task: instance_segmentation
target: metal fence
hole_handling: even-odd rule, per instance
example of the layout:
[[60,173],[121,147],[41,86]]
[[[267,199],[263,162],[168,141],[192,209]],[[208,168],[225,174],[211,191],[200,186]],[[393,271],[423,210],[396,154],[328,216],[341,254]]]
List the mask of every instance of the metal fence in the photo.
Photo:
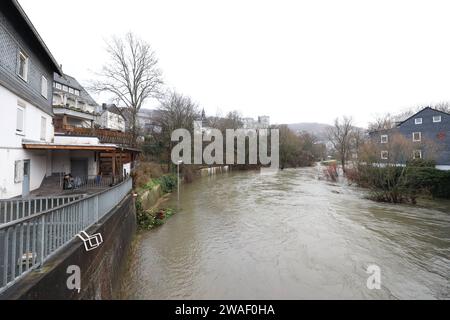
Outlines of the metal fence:
[[0,200],[0,224],[9,222],[23,218],[45,211],[55,208],[80,199],[84,195],[67,195],[69,196],[49,197],[39,197],[27,199],[18,199]]
[[13,284],[31,270],[38,268],[50,257],[70,242],[80,232],[95,224],[123,200],[123,198],[132,190],[132,179],[127,179],[119,184],[93,195],[84,197],[61,206],[56,207],[6,223],[0,225],[0,293]]
[[[92,176],[78,177],[74,177],[70,184],[70,190],[96,189],[97,188],[106,188],[123,181],[124,177],[119,175],[115,176],[98,176],[94,175]],[[67,190],[67,183],[62,179],[61,185],[64,185]]]

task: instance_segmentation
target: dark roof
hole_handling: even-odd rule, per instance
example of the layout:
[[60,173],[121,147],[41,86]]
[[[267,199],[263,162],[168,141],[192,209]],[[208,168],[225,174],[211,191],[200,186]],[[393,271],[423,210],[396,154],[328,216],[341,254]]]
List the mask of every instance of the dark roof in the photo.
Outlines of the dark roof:
[[37,31],[25,12],[17,0],[1,0],[1,3],[10,10],[8,14],[12,20],[16,22],[17,24],[22,25],[27,29],[26,31],[31,33],[33,37],[36,41],[38,45],[40,50],[44,53],[46,57],[52,66],[55,72],[62,75],[62,70],[43,40]]
[[98,106],[97,102],[92,98],[89,94],[79,83],[75,78],[66,74],[63,74],[63,76],[61,76],[55,73],[54,76],[54,81],[75,89],[80,91],[80,95],[79,97],[75,95],[69,93],[55,88],[54,89],[55,92],[62,92],[74,98],[80,98],[88,104],[94,106]]
[[423,112],[424,111],[429,109],[434,111],[439,112],[446,115],[450,115],[450,114],[440,110],[438,110],[430,107],[426,107],[421,110],[417,112],[411,116],[404,120],[396,124],[397,126],[398,127],[402,125],[402,124],[415,117],[419,114]]

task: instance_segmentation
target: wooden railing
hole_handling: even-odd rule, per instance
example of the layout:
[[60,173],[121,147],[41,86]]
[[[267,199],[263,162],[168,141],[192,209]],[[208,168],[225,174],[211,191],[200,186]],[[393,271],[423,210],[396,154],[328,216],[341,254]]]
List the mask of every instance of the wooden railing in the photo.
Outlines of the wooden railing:
[[132,135],[125,132],[106,129],[89,128],[77,127],[69,125],[62,125],[60,126],[55,126],[55,132],[63,133],[67,135],[81,136],[86,137],[97,137],[101,143],[111,143],[130,146],[131,145],[132,139]]

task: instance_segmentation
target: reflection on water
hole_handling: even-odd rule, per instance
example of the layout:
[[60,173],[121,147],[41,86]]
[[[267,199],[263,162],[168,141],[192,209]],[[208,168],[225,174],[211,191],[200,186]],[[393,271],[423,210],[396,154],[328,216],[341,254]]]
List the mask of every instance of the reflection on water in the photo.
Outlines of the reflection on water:
[[[274,175],[261,175],[255,172],[235,173],[200,180],[183,187],[181,195],[181,211],[160,228],[142,235],[123,283],[122,298],[145,299],[301,299],[305,298],[340,299],[450,298],[450,212],[402,205],[379,204],[365,199],[362,190],[344,185],[317,180],[317,168],[282,171]],[[375,263],[381,268],[382,290],[369,290],[366,285],[367,277],[366,268]]]

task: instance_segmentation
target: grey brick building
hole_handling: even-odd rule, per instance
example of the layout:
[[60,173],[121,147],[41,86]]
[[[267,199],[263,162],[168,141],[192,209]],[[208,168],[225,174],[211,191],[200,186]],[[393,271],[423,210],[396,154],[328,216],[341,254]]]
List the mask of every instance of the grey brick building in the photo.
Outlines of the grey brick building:
[[371,139],[380,145],[380,160],[388,160],[388,156],[387,151],[383,151],[383,145],[388,145],[390,138],[399,133],[412,142],[415,150],[410,158],[426,158],[435,160],[438,168],[450,170],[450,114],[428,107],[418,112],[407,119],[399,123],[393,129],[376,131],[370,133]]

